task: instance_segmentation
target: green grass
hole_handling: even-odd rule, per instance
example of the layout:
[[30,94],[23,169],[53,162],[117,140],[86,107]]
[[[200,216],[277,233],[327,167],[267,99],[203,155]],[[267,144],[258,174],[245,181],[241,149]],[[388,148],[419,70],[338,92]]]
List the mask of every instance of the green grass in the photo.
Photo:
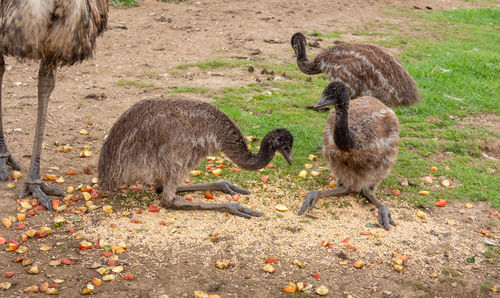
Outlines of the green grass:
[[[403,12],[420,21],[423,33],[417,37],[400,33],[388,34],[385,43],[390,46],[395,46],[402,50],[398,56],[414,79],[422,94],[423,100],[419,105],[395,110],[401,122],[401,133],[399,157],[394,169],[379,188],[379,197],[391,197],[390,188],[402,189],[403,195],[397,199],[417,203],[432,204],[436,198],[448,199],[489,200],[496,209],[500,208],[499,177],[500,168],[498,164],[482,157],[482,147],[485,141],[500,137],[485,128],[463,123],[462,119],[470,115],[485,113],[500,114],[500,31],[495,29],[499,26],[500,10],[484,9],[465,10],[459,9],[445,12]],[[207,93],[217,98],[214,104],[234,119],[245,135],[252,135],[262,139],[266,132],[276,127],[284,127],[290,130],[295,137],[294,142],[293,164],[290,168],[281,156],[275,157],[276,169],[265,169],[261,172],[244,171],[237,174],[228,174],[225,178],[244,186],[258,183],[260,177],[269,173],[272,179],[280,179],[280,187],[295,190],[299,187],[308,190],[325,186],[328,182],[326,175],[302,179],[297,176],[305,163],[311,163],[307,158],[309,154],[319,155],[316,147],[320,145],[327,113],[320,113],[304,108],[317,102],[329,79],[324,75],[308,76],[300,73],[290,56],[290,64],[274,64],[244,60],[221,59],[178,65],[179,71],[194,67],[202,71],[210,69],[260,67],[279,73],[286,72],[289,80],[267,81],[251,84],[244,88],[225,88],[214,94],[202,88],[180,87],[168,92]],[[430,189],[425,185],[405,187],[398,185],[402,176],[421,184],[418,178],[430,174],[437,177],[442,176],[452,179],[457,187],[453,189],[438,187]],[[431,191],[431,196],[420,196],[415,193],[425,188]],[[390,24],[380,24],[391,30],[397,28]],[[429,172],[431,166],[439,167],[437,172]],[[488,168],[498,169],[494,174],[487,173]],[[439,119],[440,123],[429,122],[428,119]],[[317,165],[327,166],[321,158]],[[255,153],[257,144],[252,144]],[[378,42],[384,44],[384,40]]]
[[109,1],[109,4],[113,6],[120,7],[134,7],[139,6],[139,3],[135,0],[111,0],[113,1]]

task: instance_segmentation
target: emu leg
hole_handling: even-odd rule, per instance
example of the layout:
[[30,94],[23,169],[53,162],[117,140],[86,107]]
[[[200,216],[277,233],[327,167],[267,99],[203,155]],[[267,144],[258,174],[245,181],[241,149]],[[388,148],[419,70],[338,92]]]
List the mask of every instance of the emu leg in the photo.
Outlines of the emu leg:
[[220,191],[228,194],[233,195],[238,193],[246,195],[252,193],[245,189],[239,187],[226,181],[220,181],[218,182],[213,182],[209,183],[197,184],[190,185],[190,184],[179,186],[177,187],[176,192],[196,191],[205,190],[205,191],[210,190]]
[[389,209],[385,206],[376,198],[375,193],[375,187],[371,187],[369,188],[363,189],[362,194],[374,204],[378,209],[379,222],[386,230],[390,230],[390,225],[396,226],[396,224],[393,220],[390,213]]
[[349,194],[349,190],[345,187],[342,185],[343,186],[339,186],[336,188],[327,190],[319,191],[312,191],[308,192],[304,201],[297,215],[301,215],[307,211],[312,209],[316,203],[318,199],[323,197],[342,196]]
[[8,179],[7,165],[11,167],[16,170],[20,171],[22,169],[19,163],[15,161],[10,153],[7,148],[5,138],[3,133],[2,110],[2,100],[1,95],[3,79],[3,75],[5,70],[5,64],[4,59],[2,55],[0,55],[0,181],[4,181]]
[[180,197],[176,196],[169,198],[164,194],[162,202],[162,206],[169,209],[190,210],[207,210],[227,212],[244,218],[259,217],[263,215],[262,213],[240,205],[236,203],[204,203],[188,201]]
[[50,95],[54,88],[55,84],[55,77],[56,65],[55,61],[47,61],[43,59],[40,65],[38,81],[38,112],[34,144],[31,159],[31,163],[29,173],[19,197],[20,198],[30,194],[35,198],[45,207],[51,211],[51,200],[46,195],[64,196],[64,192],[57,188],[47,185],[40,180],[40,158],[44,133],[49,99]]

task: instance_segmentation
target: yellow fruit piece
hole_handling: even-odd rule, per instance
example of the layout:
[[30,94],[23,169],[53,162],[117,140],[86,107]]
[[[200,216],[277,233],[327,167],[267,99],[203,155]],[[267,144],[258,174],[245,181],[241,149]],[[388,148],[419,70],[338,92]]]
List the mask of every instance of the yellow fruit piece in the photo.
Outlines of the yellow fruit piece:
[[34,265],[32,266],[31,267],[27,269],[27,273],[33,274],[37,274],[39,273],[39,269],[38,266]]
[[217,168],[213,170],[212,173],[214,176],[218,176],[221,174],[222,170],[219,168]]
[[94,286],[90,284],[87,284],[86,287],[81,290],[81,294],[84,295],[86,295],[92,293],[94,289]]
[[[73,194],[75,192],[75,188],[72,186],[68,186],[66,190],[67,193],[69,194]],[[63,200],[64,202],[64,199]]]
[[208,298],[209,296],[208,294],[202,291],[194,291],[193,296],[194,294],[194,298]]
[[54,218],[54,223],[57,224],[66,222],[66,219],[61,215],[59,215]]
[[356,260],[358,261],[354,262],[353,266],[355,267],[353,268],[359,269],[363,268],[364,264],[365,264],[364,261],[360,260]]
[[441,184],[446,187],[450,186],[452,184],[450,180],[448,179],[444,179],[442,182],[441,180]]
[[59,284],[63,283],[66,281],[62,279],[54,279],[53,282]]
[[21,207],[27,210],[32,208],[32,205],[27,201],[29,200],[23,199],[19,201],[21,202],[20,203]]
[[337,181],[333,180],[329,182],[328,187],[331,188],[336,188],[336,182]]
[[449,220],[448,219],[447,224],[452,226],[456,226],[457,224],[455,220]]
[[316,161],[318,160],[318,156],[311,154],[309,154],[308,159],[311,161]]
[[25,235],[26,235],[31,238],[35,236],[36,232],[36,230],[30,229],[31,230],[27,230],[25,233]]
[[313,168],[313,165],[312,164],[306,164],[303,166],[307,169],[309,169]]
[[82,135],[87,135],[90,133],[85,129],[81,129],[79,133]]
[[44,244],[40,246],[40,250],[43,251],[47,251],[51,249],[51,246],[46,244]]
[[249,144],[247,144],[248,150],[251,150],[252,146]]
[[311,170],[311,175],[312,177],[316,177],[321,175],[321,172],[320,172],[313,170],[312,172]]
[[303,268],[301,269],[305,268],[303,264],[303,263],[296,259],[292,259],[291,263],[294,265],[296,265],[301,268]]
[[15,186],[15,184],[13,183],[9,183],[5,186],[8,188],[14,188]]
[[24,221],[26,218],[26,214],[24,213],[17,213],[17,220],[20,221]]
[[111,248],[113,253],[118,254],[126,252],[124,251],[126,250],[122,247],[117,245],[112,245]]
[[230,261],[228,260],[216,260],[214,263],[215,266],[220,269],[224,269],[226,268],[230,265]]
[[99,274],[104,275],[108,274],[110,271],[110,270],[104,267],[101,267],[95,270],[99,273]]
[[91,199],[91,197],[90,193],[86,192],[82,192],[82,194],[83,198],[87,201]]
[[190,176],[198,176],[202,174],[202,171],[198,170],[194,170],[190,172]]
[[326,286],[322,285],[321,285],[315,289],[316,294],[320,295],[321,296],[327,295],[329,291],[329,290]]
[[419,191],[418,194],[423,195],[430,195],[429,191]]
[[56,175],[46,174],[47,179],[53,181],[57,180],[58,179]]
[[0,283],[0,289],[4,290],[8,290],[11,286],[11,283],[9,282],[4,282]]
[[117,275],[111,274],[106,274],[108,275],[104,275],[102,278],[103,281],[111,281],[115,280],[116,276]]
[[10,228],[12,224],[12,221],[8,218],[2,218],[2,223],[6,228]]
[[263,271],[269,273],[273,273],[275,270],[273,266],[271,264],[267,263],[268,264],[265,264],[262,268]]
[[80,157],[84,158],[86,157],[90,157],[92,154],[92,152],[88,150],[85,150],[80,153]]
[[466,203],[465,206],[467,208],[473,208],[474,206],[474,205],[470,203]]
[[94,277],[93,276],[92,281],[95,285],[100,286],[101,284],[101,279]]
[[117,266],[113,268],[112,271],[112,272],[116,273],[120,273],[124,270],[123,266]]
[[57,184],[58,183],[64,183],[65,181],[63,177],[62,176],[56,179]]
[[22,172],[18,171],[13,171],[12,174],[14,179],[17,180],[23,176]]
[[282,204],[277,204],[275,207],[276,210],[282,212],[288,211],[288,207]]
[[39,287],[36,285],[32,285],[24,289],[23,290],[24,293],[35,293],[39,292]]
[[102,208],[104,212],[110,214],[108,213],[112,213],[114,212],[112,206],[110,205],[104,205]]
[[98,183],[98,178],[97,177],[93,177],[91,181],[91,185],[92,183],[94,185]]
[[417,216],[423,219],[426,219],[427,215],[425,212],[418,210],[416,213]]
[[288,282],[288,286],[283,289],[284,292],[287,293],[295,293],[297,290],[297,286],[296,284],[292,282]]
[[304,170],[300,171],[300,172],[298,176],[302,178],[306,178],[308,174],[309,173],[305,170]]
[[28,247],[24,246],[20,246],[16,251],[16,253],[21,254],[26,253],[28,251]]

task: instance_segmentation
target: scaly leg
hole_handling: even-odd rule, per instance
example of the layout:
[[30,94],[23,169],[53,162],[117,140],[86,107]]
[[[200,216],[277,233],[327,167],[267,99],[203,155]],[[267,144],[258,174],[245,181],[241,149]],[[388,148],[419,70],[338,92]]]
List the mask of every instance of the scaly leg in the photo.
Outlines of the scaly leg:
[[396,226],[396,224],[393,220],[390,213],[389,209],[385,206],[376,198],[375,193],[375,187],[370,187],[369,188],[365,188],[362,192],[364,196],[372,202],[378,209],[379,222],[386,230],[390,230],[390,225]]
[[233,195],[238,193],[246,195],[252,193],[249,191],[241,188],[237,186],[226,181],[220,181],[216,182],[207,183],[199,184],[188,184],[177,187],[176,192],[196,191],[205,190],[203,191],[211,190],[220,191],[228,194]]
[[19,171],[22,169],[19,163],[15,161],[10,153],[7,148],[5,138],[3,133],[2,110],[2,100],[1,95],[3,79],[3,75],[5,70],[5,64],[4,59],[2,55],[0,55],[0,180],[3,181],[7,180],[8,177],[7,166],[8,165],[14,169]]
[[307,211],[312,209],[316,203],[319,198],[327,197],[340,196],[344,196],[349,194],[349,190],[345,187],[343,185],[339,185],[339,186],[333,189],[331,189],[320,191],[312,191],[308,192],[304,201],[297,215],[301,215]]
[[40,65],[38,81],[38,112],[35,136],[29,174],[25,181],[23,188],[19,196],[21,198],[29,194],[38,199],[39,203],[51,211],[51,201],[46,195],[64,196],[64,192],[57,188],[47,185],[40,180],[40,158],[44,133],[49,99],[50,95],[54,88],[55,84],[56,62],[43,59]]
[[207,210],[227,212],[238,216],[246,218],[250,218],[253,216],[258,217],[262,216],[262,213],[240,205],[236,203],[205,203],[188,201],[180,197],[176,196],[169,196],[163,192],[162,206],[169,209],[192,210]]

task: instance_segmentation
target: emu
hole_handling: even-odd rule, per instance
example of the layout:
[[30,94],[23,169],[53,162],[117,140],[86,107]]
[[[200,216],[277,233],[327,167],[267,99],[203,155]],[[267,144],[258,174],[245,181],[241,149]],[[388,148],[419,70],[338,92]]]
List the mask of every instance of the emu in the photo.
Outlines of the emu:
[[418,103],[421,99],[419,91],[410,75],[396,58],[386,50],[378,46],[370,44],[351,44],[343,43],[324,50],[315,57],[313,61],[309,61],[306,54],[306,37],[300,32],[292,35],[291,44],[297,57],[297,63],[300,70],[305,73],[311,75],[322,73],[327,73],[332,81],[341,81],[348,87],[351,99],[363,96],[373,96],[387,105],[392,107],[409,106]]
[[72,65],[91,57],[95,47],[96,38],[104,31],[107,23],[108,5],[106,0],[1,0],[0,5],[0,180],[5,181],[8,177],[7,165],[16,170],[21,170],[21,165],[16,161],[8,150],[3,132],[1,106],[1,88],[5,66],[4,56],[13,56],[21,60],[29,59],[40,60],[38,79],[38,112],[34,142],[29,173],[24,182],[19,198],[30,194],[49,210],[51,209],[51,202],[47,195],[63,196],[64,192],[57,188],[44,184],[40,178],[40,159],[45,127],[49,97],[54,88],[56,70],[58,66]]
[[388,231],[391,225],[396,225],[392,218],[388,208],[383,205],[376,197],[375,193],[380,182],[387,176],[395,162],[397,157],[399,134],[399,120],[392,110],[374,97],[365,96],[350,100],[348,87],[341,82],[332,82],[324,89],[321,100],[314,106],[318,108],[334,104],[335,108],[328,117],[323,137],[323,145],[322,152],[337,180],[337,187],[333,189],[308,192],[300,210],[299,215],[313,208],[319,198],[334,196],[343,196],[349,194],[351,190],[361,193],[373,203],[378,209],[378,217],[380,224]]
[[225,181],[190,185],[181,185],[190,172],[202,159],[211,154],[222,152],[234,163],[244,169],[257,170],[266,166],[274,157],[275,151],[279,151],[290,165],[293,142],[293,135],[287,129],[274,129],[267,133],[262,140],[259,152],[254,155],[249,149],[241,131],[225,113],[210,104],[195,100],[155,98],[138,102],[129,108],[113,125],[102,148],[98,166],[99,176],[99,185],[106,191],[111,191],[124,184],[139,182],[155,185],[158,193],[162,194],[161,205],[166,208],[179,209],[193,209],[223,211],[243,217],[261,216],[262,213],[235,203],[202,203],[188,201],[176,195],[176,192],[203,190],[215,190],[230,194],[249,194],[250,192]]

